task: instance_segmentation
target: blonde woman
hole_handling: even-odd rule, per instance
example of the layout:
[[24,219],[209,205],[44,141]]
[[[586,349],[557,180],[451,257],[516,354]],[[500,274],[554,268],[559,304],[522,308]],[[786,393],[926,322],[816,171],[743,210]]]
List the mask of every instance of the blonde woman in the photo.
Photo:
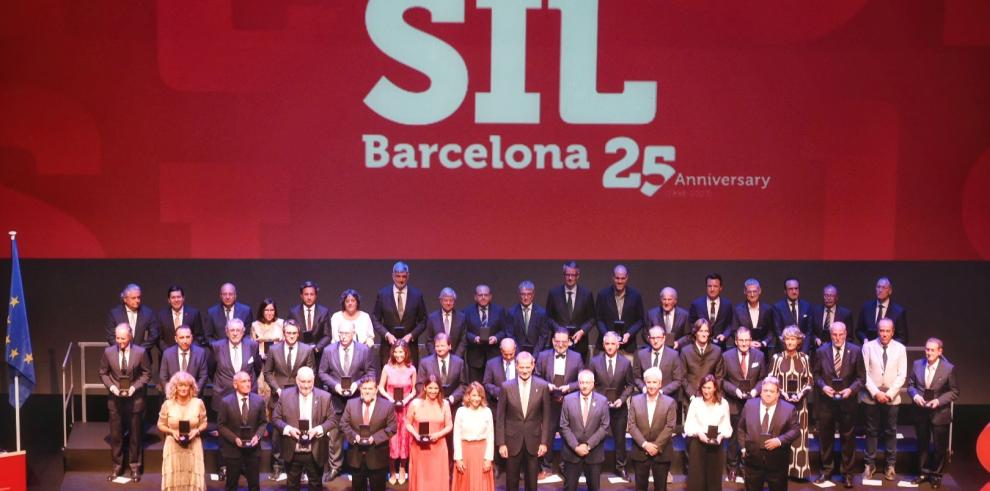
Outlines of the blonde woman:
[[[180,371],[173,375],[166,387],[167,397],[160,411],[157,427],[164,437],[162,473],[162,490],[177,490],[200,491],[205,490],[205,470],[202,440],[199,435],[207,428],[207,413],[205,405],[197,396],[198,388],[195,380],[190,374]],[[183,422],[188,422],[188,433],[184,431],[186,426]]]
[[813,383],[808,354],[800,352],[805,336],[797,326],[788,326],[783,331],[784,351],[773,356],[770,374],[781,381],[781,398],[795,405],[800,424],[800,436],[791,443],[791,460],[788,467],[788,473],[790,477],[801,480],[807,480],[810,472],[810,452],[808,446],[808,432],[809,414],[807,400],[807,395],[812,391]]

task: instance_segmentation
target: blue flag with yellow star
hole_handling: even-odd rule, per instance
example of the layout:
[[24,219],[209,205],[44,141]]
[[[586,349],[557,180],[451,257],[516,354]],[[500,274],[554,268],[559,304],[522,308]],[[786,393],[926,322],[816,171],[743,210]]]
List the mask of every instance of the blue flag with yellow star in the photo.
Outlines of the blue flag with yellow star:
[[[12,250],[11,254],[12,270],[7,325],[6,348],[5,352],[10,374],[9,399],[11,406],[20,407],[29,396],[36,384],[35,370],[22,284],[16,240],[12,240]],[[15,400],[14,377],[19,377],[19,390],[20,400]]]

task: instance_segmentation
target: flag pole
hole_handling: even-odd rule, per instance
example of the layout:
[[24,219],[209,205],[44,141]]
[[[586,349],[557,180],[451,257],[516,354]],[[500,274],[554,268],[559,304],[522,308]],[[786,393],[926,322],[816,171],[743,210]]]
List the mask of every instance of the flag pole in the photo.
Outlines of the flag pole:
[[[15,400],[17,403],[15,406],[15,423],[16,447],[17,451],[21,451],[21,435],[20,412],[19,381],[20,375],[15,373],[14,378],[14,390]],[[14,243],[17,232],[15,231],[9,231],[10,240]]]

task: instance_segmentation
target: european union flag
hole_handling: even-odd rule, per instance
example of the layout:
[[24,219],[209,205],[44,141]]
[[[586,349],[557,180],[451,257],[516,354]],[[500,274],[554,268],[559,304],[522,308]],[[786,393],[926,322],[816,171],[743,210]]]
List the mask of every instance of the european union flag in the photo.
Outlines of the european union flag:
[[[9,401],[12,406],[20,407],[29,396],[36,384],[35,370],[22,283],[17,246],[12,234],[12,250],[11,254],[12,270],[9,305],[7,320],[7,333],[5,343],[6,347],[5,352],[10,374]],[[14,377],[19,377],[19,390],[20,400],[15,400]]]

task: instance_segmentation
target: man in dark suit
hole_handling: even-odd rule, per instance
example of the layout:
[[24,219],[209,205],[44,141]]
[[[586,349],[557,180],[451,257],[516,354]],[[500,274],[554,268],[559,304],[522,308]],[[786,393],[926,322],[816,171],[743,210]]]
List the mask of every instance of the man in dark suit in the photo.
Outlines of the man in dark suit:
[[771,353],[776,343],[776,335],[773,308],[768,304],[761,302],[761,286],[758,280],[751,278],[744,281],[744,293],[746,297],[746,301],[735,306],[734,324],[732,330],[733,334],[727,337],[731,338],[734,334],[735,330],[742,326],[750,330],[751,347],[759,349],[766,353]]
[[[571,341],[568,330],[564,328],[558,328],[553,335],[552,340],[553,348],[540,353],[536,362],[536,372],[537,376],[547,382],[550,392],[550,404],[548,408],[550,415],[550,434],[554,435],[558,430],[560,415],[563,399],[568,393],[577,390],[577,381],[578,373],[585,367],[580,354],[569,349]],[[542,480],[552,474],[553,466],[553,457],[549,451],[541,462],[541,472],[538,479]]]
[[682,386],[684,390],[684,415],[687,410],[687,404],[693,396],[697,395],[698,385],[705,375],[713,374],[720,385],[724,375],[724,363],[722,357],[722,349],[710,342],[710,328],[706,320],[702,317],[693,326],[694,342],[682,347],[680,354],[681,362],[684,368],[684,378]]
[[[344,323],[338,329],[339,341],[327,347],[320,363],[319,377],[323,384],[331,392],[334,408],[339,416],[348,401],[358,397],[359,381],[367,376],[377,377],[377,369],[379,365],[372,350],[362,343],[354,342],[354,326],[350,323]],[[331,481],[341,474],[343,463],[343,436],[339,427],[330,428],[329,437],[328,469],[324,475],[324,481]],[[345,377],[350,379],[349,384],[345,386],[342,381]]]
[[[311,345],[299,342],[300,329],[295,320],[289,319],[283,325],[284,341],[274,344],[270,349],[264,363],[263,371],[265,378],[272,392],[269,404],[273,410],[284,389],[295,386],[295,380],[299,369],[303,367],[316,368],[314,349]],[[272,434],[272,453],[273,465],[272,480],[277,480],[284,468],[284,462],[281,456],[280,436],[277,432]]]
[[[722,356],[725,369],[725,377],[722,382],[722,391],[730,409],[730,423],[734,429],[738,424],[739,415],[745,402],[750,399],[757,397],[760,392],[759,382],[766,376],[768,369],[763,353],[757,349],[752,349],[752,342],[751,331],[745,326],[737,328],[734,335],[736,347],[728,350]],[[733,483],[740,474],[740,448],[738,444],[738,440],[730,438],[728,444],[728,450],[726,455],[727,473],[727,480]]]
[[466,332],[466,360],[469,370],[468,377],[470,382],[481,382],[484,374],[484,367],[487,360],[498,355],[499,342],[507,335],[508,326],[505,309],[501,306],[492,302],[492,295],[489,285],[479,284],[475,290],[475,304],[464,309]]
[[786,490],[788,483],[787,469],[790,458],[790,445],[800,435],[800,426],[797,412],[792,404],[779,399],[780,391],[780,381],[775,377],[769,376],[762,381],[761,398],[748,400],[742,411],[736,434],[739,445],[743,447],[745,471],[745,490],[751,491],[763,490],[764,482],[768,485],[770,491]]
[[212,356],[214,368],[212,408],[219,413],[221,409],[223,397],[233,392],[233,375],[242,370],[250,375],[255,389],[257,385],[257,374],[261,363],[257,343],[245,335],[245,327],[240,319],[236,318],[226,323],[226,338],[212,342]]
[[[315,378],[313,371],[308,367],[300,367],[296,377],[296,386],[285,389],[274,409],[272,419],[276,431],[281,433],[281,453],[287,465],[287,489],[291,491],[300,489],[301,474],[305,472],[308,479],[308,486],[311,491],[323,489],[320,477],[320,471],[327,458],[327,442],[323,437],[337,426],[335,414],[330,394],[314,386]],[[308,430],[302,429],[308,424]]]
[[[943,357],[943,342],[937,338],[929,338],[925,345],[925,358],[916,360],[909,376],[908,391],[915,405],[920,475],[912,482],[916,485],[928,481],[933,489],[941,487],[942,476],[945,470],[949,439],[949,427],[952,417],[951,404],[960,396],[954,366]],[[934,441],[934,453],[929,452],[929,441]]]
[[842,322],[848,328],[854,326],[852,312],[848,309],[838,305],[838,295],[837,288],[831,284],[825,286],[823,290],[823,305],[812,305],[809,317],[809,335],[805,337],[808,348],[812,353],[830,338],[830,325],[834,322]]
[[811,307],[810,303],[800,298],[800,284],[798,279],[792,277],[785,280],[785,298],[774,304],[776,352],[782,350],[783,346],[782,332],[785,327],[793,325],[798,327],[805,335],[806,340],[809,336],[809,318]]
[[731,302],[721,296],[723,285],[722,277],[717,273],[709,273],[706,277],[706,294],[694,300],[689,308],[689,325],[693,327],[699,319],[705,319],[708,323],[712,342],[719,344],[724,343],[727,333],[734,324],[734,310]]
[[[690,342],[690,335],[689,312],[685,309],[677,306],[678,296],[676,289],[668,286],[663,288],[660,292],[659,300],[660,306],[650,309],[647,314],[648,327],[663,326],[665,330],[666,345],[676,350],[682,345]],[[648,344],[648,333],[645,329],[641,331],[641,341],[644,346]]]
[[328,308],[317,303],[319,287],[315,282],[306,280],[299,287],[301,303],[294,306],[290,309],[288,319],[295,320],[300,329],[301,341],[313,346],[318,357],[324,348],[332,342],[332,331],[330,323],[331,313]]
[[512,338],[504,338],[500,344],[500,356],[492,358],[486,365],[485,376],[484,374],[483,384],[489,400],[489,406],[494,409],[501,392],[501,388],[505,381],[515,378],[515,359],[517,348],[515,342]]
[[662,325],[652,326],[648,331],[649,335],[647,340],[649,345],[638,351],[633,361],[633,373],[634,381],[639,391],[646,393],[647,387],[644,378],[645,372],[650,368],[658,368],[661,372],[661,378],[664,383],[660,390],[662,394],[677,400],[680,394],[684,372],[679,353],[667,345],[666,340],[667,335],[666,330]]
[[424,332],[423,345],[429,354],[433,354],[434,340],[437,334],[442,332],[446,334],[451,345],[453,353],[464,359],[466,347],[465,323],[466,319],[465,313],[455,310],[457,294],[451,287],[445,287],[440,291],[439,300],[441,308],[429,314]]
[[183,371],[192,375],[196,381],[198,390],[201,394],[205,389],[208,379],[208,360],[210,355],[209,351],[193,343],[192,329],[188,326],[183,325],[175,329],[174,340],[175,344],[163,352],[159,372],[159,391],[164,394],[166,386],[174,374]]
[[660,390],[663,381],[661,370],[655,367],[650,367],[644,373],[645,392],[632,397],[629,403],[627,430],[634,443],[629,453],[630,458],[635,464],[635,485],[637,491],[647,491],[649,477],[652,473],[655,491],[665,491],[673,453],[672,437],[676,420],[676,404],[675,400],[662,394]]
[[[561,437],[564,443],[561,453],[564,469],[564,490],[569,491],[577,491],[579,476],[584,475],[588,491],[599,491],[601,468],[605,458],[604,440],[609,431],[610,423],[610,406],[606,397],[593,390],[596,384],[595,375],[589,370],[582,370],[578,377],[579,391],[569,394],[564,400],[559,423]],[[613,354],[613,358],[618,347],[618,336],[615,336]],[[625,428],[623,428],[623,448]]]
[[596,325],[594,297],[591,291],[579,285],[580,269],[575,261],[563,264],[563,284],[552,289],[548,293],[546,304],[546,311],[552,323],[551,328],[554,332],[559,327],[566,328],[569,333],[571,341],[571,350],[578,352],[581,356],[584,363],[590,360],[587,337],[592,327]]
[[[621,336],[613,331],[608,331],[603,336],[603,352],[595,356],[591,361],[590,368],[594,376],[596,392],[604,395],[609,409],[609,433],[613,439],[615,450],[615,475],[628,481],[628,475],[626,471],[626,449],[625,441],[627,417],[627,409],[624,404],[636,387],[633,376],[632,363],[619,353]],[[579,389],[581,380],[579,376]]]
[[393,284],[379,290],[371,317],[377,337],[380,341],[379,359],[383,363],[387,362],[391,347],[398,339],[402,339],[408,344],[410,360],[414,364],[418,363],[419,357],[417,345],[419,335],[425,329],[427,312],[423,295],[417,288],[408,285],[409,275],[409,267],[402,261],[393,264],[392,275]]
[[595,304],[598,333],[598,347],[601,349],[605,333],[609,331],[613,331],[620,335],[620,349],[630,362],[637,347],[637,340],[644,325],[644,319],[646,314],[642,297],[636,289],[628,286],[628,269],[622,265],[617,265],[613,270],[612,285],[599,291]]
[[262,397],[251,390],[252,384],[250,375],[245,372],[237,372],[233,378],[235,392],[224,397],[222,408],[218,413],[218,425],[222,455],[227,467],[225,491],[237,491],[239,478],[242,474],[246,477],[249,491],[260,491],[260,470],[261,448],[260,441],[267,427],[267,420],[265,403]]
[[376,379],[369,376],[362,379],[360,383],[360,397],[348,401],[341,418],[340,425],[349,445],[347,464],[354,471],[352,475],[352,491],[360,491],[384,491],[386,487],[386,469],[389,464],[389,439],[397,432],[397,422],[392,404],[385,398],[377,397],[378,388]]
[[[143,451],[141,443],[142,431],[142,423],[145,407],[146,384],[150,381],[149,362],[143,348],[132,343],[133,337],[130,325],[123,321],[114,328],[114,344],[105,349],[101,362],[99,373],[104,386],[109,390],[108,405],[110,420],[110,439],[113,468],[107,480],[113,480],[122,474],[124,469],[123,441],[125,431],[128,435],[128,450],[127,463],[129,467],[130,477],[133,482],[140,482]],[[122,380],[127,388],[122,389]]]
[[516,378],[504,382],[497,407],[495,422],[495,443],[502,458],[507,459],[505,491],[518,491],[521,472],[525,476],[524,487],[525,491],[536,491],[538,479],[539,463],[537,459],[546,455],[553,435],[550,418],[550,391],[546,382],[533,375],[535,365],[533,356],[527,352],[521,352],[516,357]]
[[236,286],[228,282],[220,286],[220,302],[208,309],[206,319],[203,318],[206,341],[211,343],[217,340],[222,340],[225,336],[225,331],[228,321],[239,318],[243,326],[251,326],[254,320],[251,308],[247,305],[237,302],[237,293]]
[[142,305],[141,294],[141,288],[135,284],[128,284],[120,294],[122,303],[109,311],[105,327],[107,343],[111,345],[116,344],[115,329],[121,324],[128,324],[132,330],[132,338],[134,343],[141,346],[150,363],[151,350],[157,343],[160,330],[157,319],[153,312],[149,307]]
[[891,319],[894,324],[895,339],[902,344],[908,345],[908,326],[906,309],[892,300],[893,286],[888,277],[882,277],[877,280],[875,289],[876,299],[865,303],[860,311],[857,326],[856,335],[862,345],[867,340],[877,339],[878,335],[877,325],[879,320],[883,318]]
[[527,351],[535,356],[548,347],[551,332],[551,322],[544,308],[534,303],[535,293],[535,286],[532,281],[526,280],[519,284],[517,291],[520,301],[509,310],[508,317],[508,335],[517,341],[519,351]]
[[160,330],[158,343],[160,351],[164,353],[166,349],[176,344],[175,338],[176,330],[179,326],[185,325],[191,327],[195,343],[203,347],[207,347],[200,310],[185,304],[184,291],[182,287],[177,285],[173,285],[168,288],[167,297],[169,306],[158,311],[157,319]]
[[820,463],[821,475],[815,482],[820,485],[830,480],[834,467],[834,435],[837,431],[840,436],[841,460],[840,470],[843,477],[843,483],[846,488],[852,488],[852,476],[855,451],[854,425],[857,408],[857,397],[863,385],[865,371],[862,353],[860,347],[847,341],[847,328],[845,322],[835,321],[829,324],[831,341],[818,348],[812,363],[813,378],[819,393],[819,397],[816,405],[818,437],[821,444]]
[[459,407],[468,381],[466,362],[459,357],[450,353],[450,344],[445,334],[441,333],[436,335],[434,342],[434,354],[422,359],[419,364],[417,374],[417,391],[421,393],[424,385],[432,374],[440,383],[443,395],[449,403],[453,412]]

